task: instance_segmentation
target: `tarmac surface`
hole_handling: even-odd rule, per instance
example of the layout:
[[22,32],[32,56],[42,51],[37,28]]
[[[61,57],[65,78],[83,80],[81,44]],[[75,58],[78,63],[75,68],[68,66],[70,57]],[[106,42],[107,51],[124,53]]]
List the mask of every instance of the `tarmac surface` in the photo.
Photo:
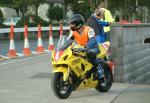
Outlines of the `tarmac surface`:
[[90,89],[79,91],[73,91],[71,95],[68,99],[60,99],[56,98],[51,89],[51,82],[50,77],[52,70],[50,58],[50,53],[46,54],[42,54],[35,56],[19,59],[15,59],[0,61],[0,103],[85,103],[136,103],[150,103],[150,85],[142,84],[140,84],[118,83],[114,82],[112,87],[108,92],[104,93],[97,92],[95,89]]

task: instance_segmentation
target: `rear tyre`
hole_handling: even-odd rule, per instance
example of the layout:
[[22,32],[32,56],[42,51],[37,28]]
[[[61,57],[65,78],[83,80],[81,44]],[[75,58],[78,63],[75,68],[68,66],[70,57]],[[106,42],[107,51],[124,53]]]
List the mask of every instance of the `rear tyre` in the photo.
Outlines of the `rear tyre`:
[[108,64],[104,62],[102,66],[103,66],[104,72],[104,78],[101,79],[103,80],[99,80],[98,83],[98,84],[95,88],[97,91],[102,92],[106,92],[111,88],[113,81],[113,77],[112,72]]
[[70,82],[69,83],[70,77],[68,81],[63,81],[63,74],[61,73],[54,73],[54,74],[51,81],[51,86],[53,93],[54,91],[55,96],[61,99],[65,99],[70,96],[70,95],[72,92],[72,87],[73,87],[71,83]]

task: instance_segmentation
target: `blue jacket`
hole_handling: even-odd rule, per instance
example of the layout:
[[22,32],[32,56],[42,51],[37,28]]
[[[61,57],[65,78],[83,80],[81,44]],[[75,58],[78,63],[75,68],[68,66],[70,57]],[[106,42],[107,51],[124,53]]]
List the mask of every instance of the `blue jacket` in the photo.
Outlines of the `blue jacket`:
[[104,31],[104,30],[103,26],[104,27],[109,25],[108,22],[104,21],[101,21],[96,18],[95,18],[97,23],[100,25],[101,25],[102,28],[99,28],[101,29],[99,33],[99,34],[96,35],[96,40],[98,43],[102,43],[106,41],[106,35]]
[[106,35],[104,33],[104,29],[103,28],[104,26],[108,26],[108,22],[98,20],[94,15],[91,15],[87,22],[87,25],[93,28],[96,35],[96,40],[98,43],[102,43],[106,41]]

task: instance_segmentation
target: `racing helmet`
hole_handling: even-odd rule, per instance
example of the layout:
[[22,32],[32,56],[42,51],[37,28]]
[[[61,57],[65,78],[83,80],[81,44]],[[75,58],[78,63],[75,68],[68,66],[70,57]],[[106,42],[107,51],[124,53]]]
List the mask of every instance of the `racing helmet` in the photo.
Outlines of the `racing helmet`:
[[71,27],[72,32],[73,31],[77,30],[84,25],[85,21],[82,15],[78,14],[74,14],[69,18],[68,23],[69,21],[69,24],[75,25]]

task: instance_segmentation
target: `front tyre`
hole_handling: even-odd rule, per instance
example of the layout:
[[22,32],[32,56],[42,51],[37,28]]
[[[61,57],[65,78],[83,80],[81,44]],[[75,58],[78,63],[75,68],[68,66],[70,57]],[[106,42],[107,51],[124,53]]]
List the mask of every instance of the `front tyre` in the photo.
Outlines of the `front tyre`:
[[103,79],[98,81],[98,85],[94,88],[98,91],[101,92],[106,92],[111,88],[113,81],[113,77],[112,72],[109,66],[105,61],[102,65],[104,70],[104,78]]
[[72,92],[72,86],[70,82],[69,83],[70,79],[67,81],[63,81],[63,74],[58,72],[56,73],[54,73],[53,77],[52,75],[51,83],[51,87],[54,93],[57,97],[61,99],[65,99],[70,96],[70,95]]

